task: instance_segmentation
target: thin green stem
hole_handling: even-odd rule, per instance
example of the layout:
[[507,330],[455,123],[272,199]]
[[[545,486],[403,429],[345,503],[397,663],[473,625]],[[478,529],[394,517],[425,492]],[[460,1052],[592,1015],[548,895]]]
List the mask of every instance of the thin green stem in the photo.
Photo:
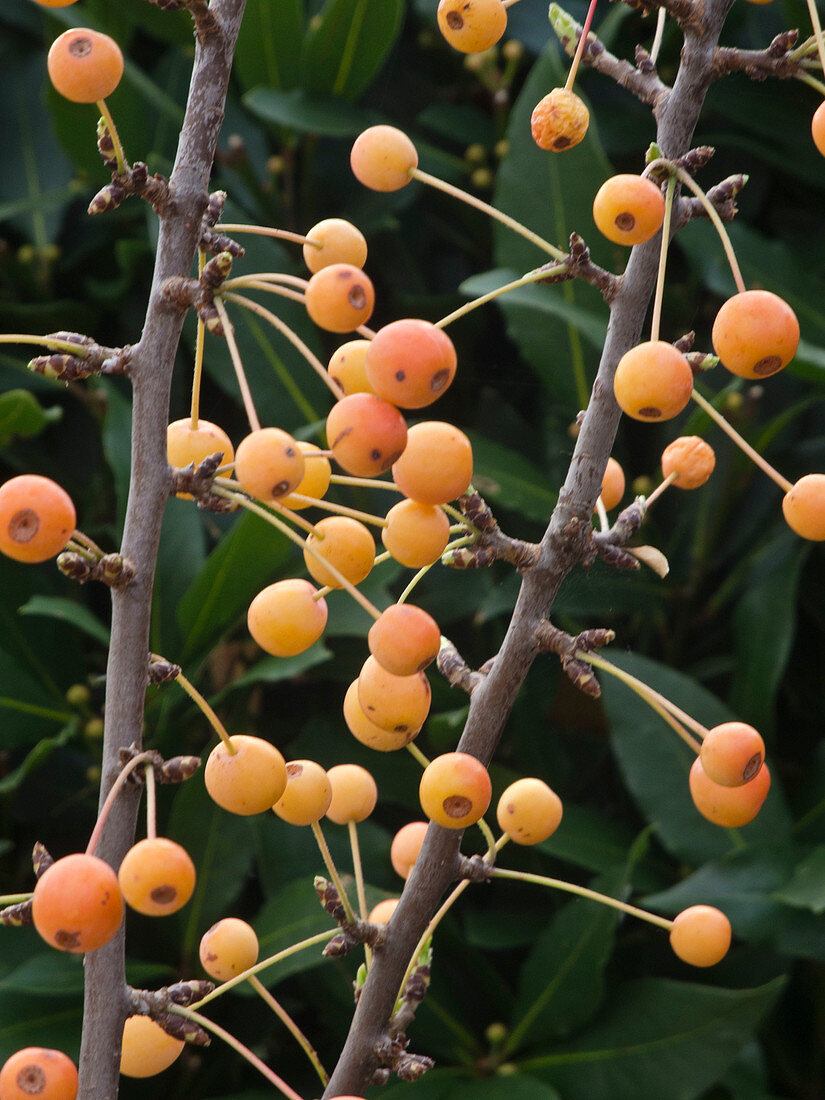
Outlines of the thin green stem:
[[237,750],[232,743],[230,736],[215,712],[203,696],[181,671],[176,678],[177,682],[196,704],[220,737],[230,755],[236,754]]
[[825,42],[823,38],[822,26],[816,6],[815,0],[807,0],[807,4],[815,37],[818,54],[823,73],[825,73]]
[[319,822],[312,822],[311,827],[326,867],[341,900],[348,923],[355,924],[356,918],[342,881],[336,868]]
[[561,880],[531,873],[494,867],[490,871],[491,877],[520,881],[549,887],[602,903],[620,911],[639,918],[669,931],[673,928],[673,921],[659,916],[599,892]]
[[659,341],[661,314],[668,250],[670,241],[670,231],[674,194],[677,180],[675,175],[671,175],[668,180],[665,197],[665,207],[663,223],[661,231],[660,256],[654,297],[651,327],[651,341]]
[[90,836],[86,850],[86,855],[93,855],[99,842],[104,825],[117,796],[131,773],[140,765],[151,761],[153,755],[149,752],[141,752],[130,759],[121,770],[113,783],[103,804],[100,809],[97,820]]
[[0,344],[30,344],[44,347],[50,350],[70,354],[84,359],[88,354],[89,350],[88,346],[67,340],[31,334],[12,333],[10,334],[0,334]]
[[252,975],[248,978],[249,983],[284,1024],[304,1051],[324,1086],[328,1083],[329,1078],[315,1050],[305,1035],[291,1016],[264,985],[256,975]]
[[543,251],[549,254],[562,263],[566,260],[566,255],[561,249],[553,245],[515,219],[472,195],[418,168],[410,169],[410,177],[444,192],[461,201],[480,210],[509,228],[534,244]]
[[339,515],[346,516],[382,528],[387,526],[387,519],[369,513],[327,501],[322,498],[315,498],[296,493],[292,493],[289,498],[298,503],[315,506],[325,511]]
[[350,475],[332,474],[330,480],[332,484],[339,484],[354,487],[371,488],[389,490],[399,494],[399,490],[393,481],[386,481],[375,479],[355,477]]
[[567,269],[567,264],[559,263],[542,270],[538,269],[528,273],[518,279],[503,285],[461,306],[435,323],[435,327],[444,328],[454,321],[492,300],[508,292],[543,280],[552,275],[564,273]]
[[645,508],[649,507],[678,477],[679,473],[674,470],[665,478],[649,496],[645,498]]
[[170,1006],[170,1011],[191,1020],[206,1030],[211,1032],[225,1042],[244,1058],[254,1067],[289,1100],[304,1100],[301,1096],[247,1047],[226,1030],[190,1008],[186,1008],[180,1005],[174,1004]]
[[117,174],[124,175],[126,171],[126,162],[124,150],[116,127],[111,113],[104,99],[96,101],[96,105],[108,130],[112,143],[115,155],[117,167]]
[[257,225],[250,225],[238,223],[221,223],[214,227],[216,232],[233,233],[243,233],[266,236],[286,240],[303,245],[309,245],[314,248],[319,249],[323,247],[322,243],[292,231]]
[[814,88],[825,97],[825,83],[819,80],[807,73],[801,72],[795,73],[795,78],[808,85]]
[[411,740],[405,747],[413,758],[425,769],[429,766],[430,761],[420,749]]
[[261,427],[234,334],[234,328],[230,320],[225,306],[220,297],[216,295],[212,300],[219,315],[223,328],[223,332],[232,360],[251,431],[258,431]]
[[[487,843],[488,850],[486,858],[490,863],[494,862],[495,855],[497,851],[497,844],[495,836],[483,817],[476,823]],[[505,833],[504,840],[508,839]]]
[[336,927],[314,935],[276,953],[221,984],[191,1007],[199,1008],[227,992],[231,989],[273,965],[302,951],[326,942],[339,933]]
[[[191,428],[193,432],[198,429],[200,394],[203,368],[205,337],[205,325],[198,317],[196,329],[196,341],[190,411]],[[199,274],[202,273],[206,260],[205,253],[199,249],[198,256],[198,264]]]
[[32,898],[33,894],[32,892],[26,892],[22,893],[5,895],[0,895],[0,906],[9,906],[24,903],[28,901]]
[[785,478],[739,434],[718,410],[694,388],[691,397],[723,431],[731,438],[742,451],[786,493],[793,487],[791,482]]
[[[368,912],[366,898],[363,868],[357,831],[357,823],[351,819],[347,824],[352,856],[360,916],[362,920],[366,920]],[[364,944],[366,965],[368,969],[371,964],[372,954],[369,945]]]

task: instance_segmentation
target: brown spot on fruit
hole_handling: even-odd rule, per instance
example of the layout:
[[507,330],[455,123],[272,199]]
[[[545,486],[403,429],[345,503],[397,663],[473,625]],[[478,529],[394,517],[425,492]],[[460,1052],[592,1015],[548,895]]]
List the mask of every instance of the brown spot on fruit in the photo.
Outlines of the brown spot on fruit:
[[36,1096],[43,1092],[47,1083],[46,1076],[41,1067],[34,1064],[30,1064],[23,1067],[18,1073],[16,1079],[17,1086],[23,1094]]
[[762,766],[763,758],[761,753],[755,753],[748,761],[743,770],[742,777],[745,782],[747,782],[754,778]]
[[28,543],[36,534],[39,528],[39,517],[33,509],[27,508],[18,511],[9,519],[8,528],[9,536],[18,543]]
[[71,951],[77,950],[80,945],[80,932],[61,929],[55,933],[54,939],[57,945],[62,949]]
[[553,147],[558,150],[564,149],[571,145],[571,139],[566,136],[562,135],[553,140]]
[[465,796],[453,795],[444,799],[442,805],[445,812],[449,817],[458,819],[467,815],[472,810],[472,801]]
[[86,57],[92,52],[93,44],[91,39],[87,37],[79,36],[70,41],[68,49],[71,55],[75,57]]
[[291,488],[290,482],[286,480],[282,480],[274,485],[271,490],[271,495],[274,497],[284,496]]
[[624,232],[628,232],[634,228],[636,223],[636,220],[633,214],[629,212],[621,212],[614,220],[615,224],[620,231]]
[[753,365],[753,372],[756,376],[765,377],[774,373],[780,370],[782,366],[782,359],[778,356],[766,356]]
[[448,384],[450,376],[450,371],[446,369],[442,369],[435,373],[430,380],[430,388],[432,392],[437,393],[439,392]]
[[348,301],[353,308],[357,310],[361,310],[365,308],[367,303],[367,295],[362,285],[354,285],[348,292],[347,297]]
[[295,762],[287,764],[286,769],[288,777],[293,778],[300,776],[303,771],[303,765]]
[[173,886],[169,884],[166,884],[155,887],[150,893],[150,898],[158,904],[165,905],[172,903],[177,896],[177,889]]
[[395,377],[398,382],[403,381],[406,377],[406,372],[403,370],[399,370],[395,372]]
[[464,21],[461,15],[456,11],[450,11],[446,17],[447,24],[451,30],[459,31],[463,27]]
[[652,406],[644,407],[638,410],[639,417],[654,419],[659,419],[663,415],[660,408]]

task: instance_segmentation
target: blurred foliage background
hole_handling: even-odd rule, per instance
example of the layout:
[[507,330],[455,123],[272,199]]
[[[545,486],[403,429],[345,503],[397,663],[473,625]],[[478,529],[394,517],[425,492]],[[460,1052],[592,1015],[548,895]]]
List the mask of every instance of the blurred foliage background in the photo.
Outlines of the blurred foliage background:
[[[798,541],[782,522],[779,492],[700,414],[689,410],[676,425],[622,423],[614,452],[640,492],[657,483],[660,449],[677,434],[702,433],[717,447],[717,473],[700,492],[667,492],[642,533],[670,559],[668,580],[594,566],[567,579],[553,619],[571,632],[599,624],[616,630],[615,658],[709,725],[734,716],[755,724],[766,738],[774,786],[757,822],[735,833],[710,826],[694,810],[687,791],[688,750],[633,694],[608,680],[598,703],[578,695],[550,658],[535,663],[493,765],[494,798],[514,776],[537,773],[563,796],[566,816],[557,834],[535,850],[504,850],[501,863],[582,882],[670,915],[694,901],[719,905],[732,918],[736,945],[712,972],[691,971],[672,956],[662,931],[587,903],[512,884],[474,887],[438,931],[432,988],[412,1029],[412,1049],[435,1056],[439,1067],[416,1086],[390,1085],[381,1095],[429,1100],[689,1100],[758,1100],[824,1097],[825,757],[822,744],[825,595],[822,548]],[[227,217],[304,231],[324,216],[346,216],[365,232],[378,303],[373,323],[414,315],[436,320],[476,294],[544,262],[533,248],[473,211],[417,184],[389,196],[365,192],[349,173],[352,136],[378,120],[402,126],[417,142],[422,166],[494,203],[561,245],[577,229],[599,262],[620,271],[627,257],[596,235],[589,206],[597,186],[614,170],[639,171],[655,128],[648,110],[601,75],[583,72],[580,88],[593,110],[587,141],[562,157],[538,152],[528,134],[531,108],[564,74],[541,0],[513,6],[504,45],[466,62],[439,39],[432,0],[248,0],[213,185],[228,191]],[[90,0],[49,12],[26,0],[4,0],[0,20],[5,96],[0,121],[0,331],[41,333],[70,328],[114,346],[138,340],[151,275],[155,216],[134,199],[106,217],[88,219],[85,206],[107,179],[94,145],[95,109],[62,102],[47,85],[44,53],[55,34],[78,22],[114,34],[128,59],[125,78],[110,103],[129,156],[164,174],[172,164],[193,52],[189,18],[137,0]],[[321,644],[292,661],[263,657],[245,632],[245,607],[263,584],[304,569],[294,548],[251,517],[215,517],[170,500],[158,569],[152,649],[183,665],[235,731],[266,735],[290,758],[362,762],[378,779],[380,808],[360,832],[373,899],[400,892],[387,855],[394,830],[418,816],[416,763],[405,754],[371,754],[350,737],[340,705],[365,656],[366,615],[341,593],[330,598],[330,627]],[[731,233],[748,283],[783,294],[801,320],[802,346],[792,366],[758,386],[712,370],[700,386],[789,479],[825,467],[825,168],[808,134],[817,94],[805,85],[731,77],[712,87],[695,141],[718,149],[699,179],[706,187],[735,171],[750,176]],[[53,569],[0,561],[0,893],[29,889],[31,844],[39,838],[58,856],[84,847],[95,816],[108,619],[108,592],[74,585]],[[573,447],[571,429],[596,370],[608,310],[588,286],[532,287],[451,325],[461,364],[455,385],[431,413],[466,429],[476,447],[476,480],[508,534],[539,538]],[[196,896],[176,919],[128,918],[132,984],[155,985],[199,973],[197,941],[213,920],[232,913],[253,921],[266,954],[326,926],[310,885],[321,864],[308,833],[270,818],[235,819],[210,804],[199,776],[177,791],[161,790],[159,827],[188,847],[200,871]],[[107,549],[116,548],[128,481],[129,386],[118,379],[61,385],[27,373],[25,348],[0,352],[0,479],[28,470],[55,477],[75,498],[81,528]],[[31,930],[3,930],[0,951],[0,1061],[25,1044],[79,1048],[82,962],[47,951]],[[475,667],[497,650],[518,586],[508,568],[466,573],[434,568],[415,594]],[[290,346],[255,322],[234,318],[262,421],[318,439],[329,397]],[[712,316],[734,287],[712,228],[699,221],[680,232],[670,253],[662,337],[695,330],[697,349],[708,349]],[[353,962],[303,956],[264,976],[332,1065],[351,1017]],[[253,1070],[219,1044],[187,1052],[160,1081],[123,1081],[123,1095],[255,1100],[265,1094]],[[319,1091],[301,1054],[251,993],[239,990],[213,1005],[215,1014],[307,1097]],[[211,730],[173,684],[147,693],[146,742],[167,754],[209,751]],[[804,3],[788,0],[760,7],[737,0],[722,41],[757,49],[786,27],[808,27]],[[202,412],[240,441],[245,423],[225,345],[209,340]],[[429,756],[455,747],[466,703],[433,674],[434,710],[418,742]],[[600,37],[620,57],[651,41],[654,23],[618,4],[596,14]],[[246,256],[235,269],[304,272],[297,249],[245,236]],[[384,564],[363,586],[383,606],[407,585],[406,570]],[[187,415],[194,326],[180,350],[171,417]],[[287,302],[281,314],[324,359],[339,342],[313,329],[301,308]],[[659,71],[673,79],[681,40],[668,26]],[[326,830],[340,865],[350,867],[345,829]],[[387,507],[362,491],[355,505]]]

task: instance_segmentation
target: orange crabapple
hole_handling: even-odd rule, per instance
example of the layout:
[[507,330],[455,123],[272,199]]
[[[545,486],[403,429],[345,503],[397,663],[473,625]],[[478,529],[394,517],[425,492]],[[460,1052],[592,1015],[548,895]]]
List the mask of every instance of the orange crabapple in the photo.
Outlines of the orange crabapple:
[[390,468],[403,452],[407,441],[407,427],[405,419],[396,407],[369,393],[354,393],[339,400],[331,409],[326,421],[326,435],[329,447],[336,461],[347,473],[361,477],[374,477]]
[[395,835],[391,844],[390,857],[393,868],[400,877],[406,880],[409,875],[421,849],[428,826],[428,821],[413,821],[402,827]]
[[396,561],[410,568],[419,569],[440,559],[449,540],[450,524],[446,514],[440,507],[406,499],[393,506],[386,515],[387,525],[382,529],[381,537],[385,547]]
[[370,911],[367,918],[369,922],[376,924],[387,924],[390,920],[394,912],[398,905],[400,898],[387,898],[376,904]]
[[207,457],[218,452],[222,452],[222,465],[231,464],[234,458],[234,449],[231,441],[225,431],[217,425],[203,419],[199,420],[196,428],[192,427],[191,419],[187,417],[170,423],[167,428],[167,459],[171,467],[183,468],[192,463],[196,466]]
[[356,739],[366,746],[377,751],[386,752],[395,751],[404,747],[414,739],[419,731],[418,729],[400,733],[383,729],[365,715],[358,698],[358,680],[351,683],[346,692],[343,705],[343,714],[347,727]]
[[448,422],[436,421],[423,421],[409,428],[405,450],[392,467],[393,478],[399,490],[408,498],[426,504],[435,505],[446,504],[468,490],[473,474],[473,457],[472,446],[466,434]]
[[145,1078],[157,1075],[172,1065],[184,1048],[185,1042],[168,1034],[156,1021],[145,1015],[133,1015],[126,1019],[123,1031],[120,1061],[120,1073],[124,1076],[136,1078]]
[[67,7],[78,1],[76,0],[34,0],[41,6],[55,8]]
[[446,828],[462,829],[477,822],[486,811],[490,803],[492,791],[489,773],[482,763],[474,756],[461,752],[450,752],[437,757],[427,766],[422,774],[419,789],[419,800],[423,811],[429,819]]
[[728,828],[742,827],[754,820],[762,806],[769,791],[771,779],[767,764],[763,764],[752,779],[736,787],[724,786],[714,782],[705,774],[701,757],[697,756],[690,770],[689,781],[691,797],[697,809],[709,822]]
[[330,768],[327,773],[328,779],[332,789],[332,796],[325,815],[336,824],[358,823],[364,821],[373,811],[377,802],[378,793],[374,778],[366,769],[356,764],[341,764]]
[[501,829],[515,844],[530,845],[540,843],[554,833],[561,822],[563,810],[561,799],[546,783],[536,778],[523,778],[512,783],[502,794],[497,805],[497,820]]
[[358,700],[366,717],[382,728],[396,733],[405,734],[421,729],[429,711],[431,700],[431,687],[423,671],[409,676],[396,676],[386,671],[371,655],[363,665],[358,678]]
[[243,816],[249,816],[269,810],[281,797],[286,787],[287,779],[286,765],[282,754],[270,743],[258,737],[240,734],[229,737],[234,753],[230,752],[222,739],[211,751],[204,769],[205,786],[213,801],[231,813]]
[[661,229],[665,212],[665,200],[659,187],[646,177],[630,174],[619,174],[605,181],[596,194],[593,204],[593,216],[596,226],[603,235],[615,243],[631,246],[649,241]]
[[[310,442],[296,440],[297,445],[305,459],[304,474],[293,493],[309,497],[315,500],[321,500],[328,490],[331,478],[331,465],[328,459],[320,454],[321,448]],[[301,510],[313,506],[309,503],[295,500],[291,492],[280,500],[281,504],[294,510]],[[306,456],[313,456],[308,461]]]
[[352,332],[369,319],[374,307],[374,290],[371,280],[360,268],[348,263],[335,263],[321,269],[311,277],[305,289],[305,306],[310,317],[315,324],[328,331],[338,333]]
[[235,475],[243,491],[265,503],[277,500],[296,490],[305,474],[305,458],[295,439],[284,430],[273,427],[256,429],[245,437],[238,446],[235,458]]
[[309,760],[297,760],[287,763],[287,784],[282,796],[272,807],[276,815],[286,822],[298,826],[308,826],[320,820],[328,810],[333,794],[332,785],[327,772],[316,762]]
[[620,407],[627,415],[642,421],[659,421],[673,418],[684,409],[688,402],[693,388],[693,373],[687,358],[673,345],[663,341],[647,341],[631,349],[620,358],[614,377],[614,394]]
[[108,97],[118,85],[123,74],[124,60],[120,49],[116,42],[109,36],[87,28],[72,28],[62,33],[52,44],[47,55],[47,69],[52,84],[59,93],[71,101],[81,103],[94,103]]
[[418,155],[414,144],[403,131],[389,125],[376,125],[365,130],[357,137],[352,147],[350,161],[353,173],[360,183],[374,191],[389,192],[401,189],[410,182],[412,170],[418,166]]
[[[358,520],[344,516],[329,516],[314,525],[315,531],[307,536],[303,553],[306,568],[315,581],[320,585],[336,589],[342,587],[342,582],[327,568],[327,563],[338,571],[353,585],[357,585],[368,576],[372,569],[375,557],[375,542],[368,528]],[[322,562],[316,555],[321,555]]]
[[713,782],[726,787],[738,787],[752,780],[763,765],[765,750],[764,741],[756,729],[743,722],[733,721],[720,724],[709,730],[702,742],[700,757],[705,775]]
[[311,583],[302,578],[290,578],[272,583],[257,594],[250,605],[247,615],[247,626],[252,637],[264,651],[274,656],[285,657],[294,656],[305,651],[319,639],[327,623],[328,611],[326,602]]
[[443,36],[452,47],[463,53],[478,53],[486,51],[499,41],[507,28],[507,10],[501,0],[440,0],[437,10],[437,22]]
[[811,125],[812,135],[816,147],[821,155],[825,156],[825,101],[822,102],[813,114]]
[[167,838],[155,837],[142,840],[133,845],[125,855],[118,870],[118,880],[124,899],[130,907],[145,915],[160,916],[176,912],[188,902],[194,891],[196,879],[195,868],[190,856],[182,846]]
[[761,379],[776,373],[788,364],[796,353],[800,336],[799,323],[793,310],[783,299],[769,291],[757,289],[741,292],[728,299],[717,313],[712,329],[712,344],[723,365],[730,371],[738,376],[750,379]]
[[715,965],[727,954],[731,941],[731,925],[726,915],[714,907],[706,905],[694,905],[684,910],[675,917],[670,935],[670,941],[673,951],[682,961],[697,967],[707,967]]
[[32,897],[32,918],[36,929],[43,939],[58,949],[77,954],[89,952],[106,944],[114,937],[120,927],[124,911],[124,902],[115,871],[104,861],[93,855],[81,853],[73,853],[55,861],[38,879]]
[[440,628],[434,619],[425,611],[415,605],[396,603],[385,609],[369,629],[367,641],[370,652],[382,667],[392,674],[399,676],[411,675],[426,668],[438,655],[441,642]]
[[784,518],[793,531],[801,537],[813,541],[825,541],[825,474],[813,473],[804,476],[797,481],[786,494],[782,503]]
[[0,486],[0,552],[17,561],[29,563],[44,562],[60,553],[75,530],[76,512],[71,498],[55,481],[39,475],[25,474],[10,479]]
[[681,489],[690,490],[700,487],[708,481],[715,467],[715,452],[709,444],[698,436],[682,436],[671,442],[662,453],[661,460],[662,472],[666,479],[672,474],[677,474],[672,484]]
[[579,96],[572,91],[564,88],[555,88],[540,100],[532,112],[531,121],[531,130],[534,141],[543,149],[553,151],[562,151],[573,147],[581,142],[585,136],[589,125],[589,111]]
[[252,967],[257,961],[259,953],[259,941],[254,929],[246,922],[238,918],[228,917],[220,920],[209,928],[202,936],[199,947],[199,956],[202,967],[210,977],[219,982],[225,982]]
[[371,342],[365,339],[358,339],[344,343],[333,354],[328,363],[328,374],[341,387],[345,396],[356,393],[376,393],[368,379],[366,369],[366,354]]
[[410,318],[391,322],[379,329],[366,351],[365,366],[367,378],[374,392],[384,400],[403,408],[418,409],[432,404],[453,382],[457,365],[457,355],[451,338],[440,328],[425,320]]
[[303,259],[311,273],[316,273],[325,267],[337,263],[345,263],[361,269],[366,261],[367,255],[367,243],[362,233],[352,223],[340,218],[328,218],[314,225],[305,235],[308,241],[303,247]]
[[0,1070],[0,1100],[31,1100],[32,1096],[39,1100],[75,1100],[79,1086],[78,1070],[72,1060],[63,1051],[39,1047],[29,1047],[17,1051],[7,1059]]
[[612,456],[608,458],[600,493],[605,510],[609,511],[619,503],[624,495],[626,483],[624,472],[619,462]]

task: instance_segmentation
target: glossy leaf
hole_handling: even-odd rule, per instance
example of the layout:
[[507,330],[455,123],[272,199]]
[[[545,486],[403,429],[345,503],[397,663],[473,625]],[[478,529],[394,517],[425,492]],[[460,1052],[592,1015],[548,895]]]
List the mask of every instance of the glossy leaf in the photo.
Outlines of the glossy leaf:
[[404,0],[327,0],[322,12],[310,25],[301,59],[302,83],[308,91],[329,93],[346,101],[356,100],[372,82],[385,61],[400,31],[404,8]]

